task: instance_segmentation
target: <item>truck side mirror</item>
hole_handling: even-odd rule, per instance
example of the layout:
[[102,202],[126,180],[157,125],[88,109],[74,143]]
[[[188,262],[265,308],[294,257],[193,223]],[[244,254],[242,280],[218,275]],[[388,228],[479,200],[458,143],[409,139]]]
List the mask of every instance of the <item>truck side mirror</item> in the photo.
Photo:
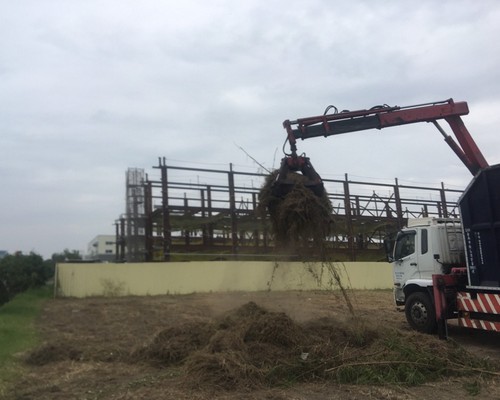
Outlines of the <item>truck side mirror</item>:
[[386,258],[387,262],[391,263],[394,262],[393,251],[395,240],[388,237],[387,237],[385,238],[384,239],[384,247],[386,255]]

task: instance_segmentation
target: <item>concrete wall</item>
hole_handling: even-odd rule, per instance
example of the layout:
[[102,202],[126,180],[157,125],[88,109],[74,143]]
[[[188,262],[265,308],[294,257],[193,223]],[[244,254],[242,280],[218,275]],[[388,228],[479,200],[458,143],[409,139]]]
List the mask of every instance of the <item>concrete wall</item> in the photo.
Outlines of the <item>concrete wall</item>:
[[285,262],[268,262],[214,261],[208,262],[137,263],[116,264],[112,263],[78,264],[63,263],[56,266],[55,295],[61,297],[116,296],[141,295],[184,294],[199,292],[244,291],[320,290],[338,288],[337,275],[343,286],[355,289],[392,289],[392,271],[389,263],[365,262],[352,262],[325,264],[317,263]]

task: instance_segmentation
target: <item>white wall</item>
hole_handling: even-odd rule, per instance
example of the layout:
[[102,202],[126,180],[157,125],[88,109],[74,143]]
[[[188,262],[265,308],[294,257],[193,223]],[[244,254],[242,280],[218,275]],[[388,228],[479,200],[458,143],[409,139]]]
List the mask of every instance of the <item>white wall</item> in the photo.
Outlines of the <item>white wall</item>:
[[308,290],[323,290],[337,287],[339,279],[342,286],[354,289],[389,289],[393,287],[391,266],[387,263],[369,262],[353,262],[322,264],[318,263],[284,262],[209,261],[205,262],[141,263],[127,263],[123,264],[105,263],[74,264],[66,263],[58,264],[56,268],[55,295],[62,297],[113,296],[144,295],[183,294],[198,292]]

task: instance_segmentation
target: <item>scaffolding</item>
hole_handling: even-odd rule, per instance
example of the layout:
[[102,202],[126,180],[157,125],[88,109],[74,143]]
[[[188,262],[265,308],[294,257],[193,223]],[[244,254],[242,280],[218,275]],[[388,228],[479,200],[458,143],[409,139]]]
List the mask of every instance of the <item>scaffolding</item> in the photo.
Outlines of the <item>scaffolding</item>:
[[145,173],[144,169],[134,168],[129,168],[126,173],[126,204],[125,219],[126,233],[125,244],[127,249],[125,259],[128,262],[142,262],[147,260],[146,253],[146,245],[145,241],[146,233],[145,193]]
[[[170,261],[174,255],[177,259],[191,259],[197,255],[212,259],[262,259],[275,257],[274,239],[267,219],[257,212],[259,191],[268,173],[236,171],[231,163],[228,169],[208,169],[167,165],[165,158],[159,158],[152,180],[142,169],[132,168],[127,171],[126,190],[126,215],[117,222],[117,241],[122,247],[122,254],[117,256],[119,261]],[[336,259],[348,261],[382,259],[384,255],[383,238],[404,226],[408,218],[428,217],[459,218],[457,202],[462,191],[446,188],[443,183],[438,187],[403,185],[396,178],[392,183],[368,182],[352,180],[346,173],[343,179],[323,179],[325,187],[334,209],[332,217],[335,222],[331,234],[327,239],[327,245]]]

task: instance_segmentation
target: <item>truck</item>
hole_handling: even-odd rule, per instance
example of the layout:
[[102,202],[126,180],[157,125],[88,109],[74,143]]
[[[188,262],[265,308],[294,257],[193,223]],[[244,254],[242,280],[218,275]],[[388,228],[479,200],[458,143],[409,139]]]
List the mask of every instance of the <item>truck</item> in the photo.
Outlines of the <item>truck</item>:
[[[425,122],[434,124],[452,150],[474,176],[458,200],[460,219],[442,218],[429,218],[409,219],[407,225],[398,232],[394,239],[386,241],[387,260],[392,264],[394,284],[394,300],[397,307],[404,309],[407,321],[413,329],[426,333],[438,333],[440,338],[446,339],[448,335],[448,320],[454,319],[463,327],[495,331],[500,329],[500,164],[490,166],[485,159],[460,117],[469,113],[468,103],[457,102],[451,99],[403,107],[383,105],[355,111],[344,110],[340,112],[333,106],[329,106],[323,115],[283,121],[291,151],[282,159],[276,181],[278,187],[290,171],[299,171],[310,178],[311,188],[318,195],[324,190],[322,181],[307,157],[297,154],[297,141],[322,136],[329,136],[370,129],[380,129],[414,123]],[[441,127],[439,120],[445,120],[453,132],[456,140]],[[333,107],[334,113],[328,113]]]

